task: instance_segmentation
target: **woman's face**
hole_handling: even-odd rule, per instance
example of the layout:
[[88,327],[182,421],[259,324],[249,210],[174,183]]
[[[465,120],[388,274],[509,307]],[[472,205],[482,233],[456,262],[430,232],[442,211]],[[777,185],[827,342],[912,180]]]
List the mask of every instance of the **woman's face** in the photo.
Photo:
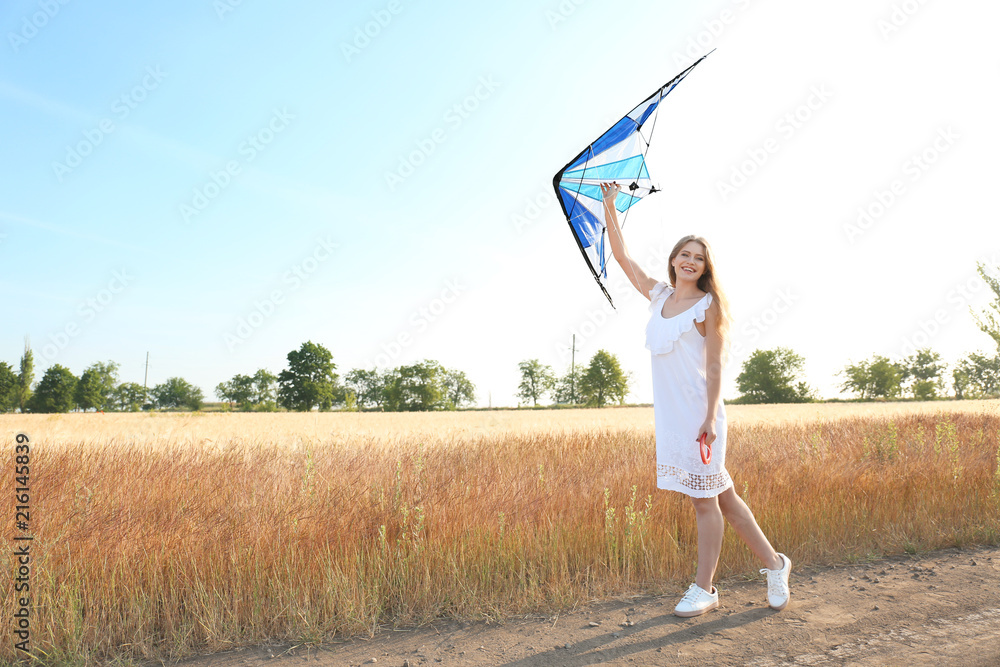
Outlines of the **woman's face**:
[[704,274],[706,265],[705,252],[704,247],[699,243],[695,241],[690,241],[682,247],[672,262],[678,281],[684,280],[697,282],[700,277]]

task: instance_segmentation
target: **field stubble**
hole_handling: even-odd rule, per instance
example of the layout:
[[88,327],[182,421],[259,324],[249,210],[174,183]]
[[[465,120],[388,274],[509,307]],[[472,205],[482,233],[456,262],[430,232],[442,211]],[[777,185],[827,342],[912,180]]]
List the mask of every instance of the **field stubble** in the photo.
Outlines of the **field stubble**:
[[[566,609],[595,598],[632,593],[679,592],[694,577],[696,538],[695,516],[684,497],[655,489],[651,408],[429,415],[132,415],[0,416],[5,431],[26,430],[34,443],[32,473],[32,645],[41,664],[99,664],[115,659],[171,659],[263,641],[321,642],[339,636],[374,632],[379,626],[420,624],[438,616],[497,619],[513,614]],[[941,412],[936,404],[864,414],[769,412],[732,405],[728,469],[774,545],[800,565],[858,561],[878,555],[1000,541],[1000,415],[995,401]],[[759,565],[731,531],[726,531],[719,576],[755,576]],[[7,523],[2,560],[8,572],[13,568],[12,525]],[[11,627],[13,606],[0,608],[0,627]],[[13,517],[13,494],[3,494],[0,506]],[[14,596],[10,578],[0,583],[4,601]],[[0,645],[0,660],[15,658],[10,642]]]

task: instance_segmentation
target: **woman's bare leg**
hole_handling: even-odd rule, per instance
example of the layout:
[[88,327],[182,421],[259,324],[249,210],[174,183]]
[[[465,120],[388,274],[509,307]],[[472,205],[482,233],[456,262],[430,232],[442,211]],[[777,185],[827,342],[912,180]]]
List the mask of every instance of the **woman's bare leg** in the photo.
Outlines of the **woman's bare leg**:
[[[745,503],[736,493],[734,489],[730,487],[717,497],[719,510],[738,535],[758,558],[763,562],[764,566],[770,569],[780,569],[784,564],[758,525],[751,511]],[[700,551],[701,524],[699,518],[699,549]]]
[[696,513],[698,536],[698,569],[695,583],[704,590],[711,592],[713,579],[720,555],[722,546],[724,526],[723,514],[717,497],[707,498],[695,498],[691,498]]

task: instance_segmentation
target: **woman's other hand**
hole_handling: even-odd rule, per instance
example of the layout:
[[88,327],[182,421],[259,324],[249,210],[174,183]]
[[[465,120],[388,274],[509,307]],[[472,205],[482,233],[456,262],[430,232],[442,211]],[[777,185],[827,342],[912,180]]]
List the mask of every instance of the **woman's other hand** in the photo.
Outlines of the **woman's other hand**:
[[717,437],[716,430],[716,423],[715,419],[708,419],[703,424],[699,430],[698,439],[695,441],[700,440],[702,434],[706,434],[706,443],[711,446]]

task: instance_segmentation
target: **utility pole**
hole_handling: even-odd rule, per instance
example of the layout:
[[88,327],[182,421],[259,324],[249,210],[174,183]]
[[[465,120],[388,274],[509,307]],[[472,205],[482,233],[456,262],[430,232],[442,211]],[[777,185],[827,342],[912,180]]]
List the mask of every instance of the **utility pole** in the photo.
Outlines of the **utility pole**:
[[147,350],[147,355],[146,359],[144,379],[144,383],[143,387],[145,392],[147,385],[148,373],[149,357],[149,353]]
[[573,334],[572,342],[571,359],[571,399],[573,404],[576,405],[575,386],[575,334]]

